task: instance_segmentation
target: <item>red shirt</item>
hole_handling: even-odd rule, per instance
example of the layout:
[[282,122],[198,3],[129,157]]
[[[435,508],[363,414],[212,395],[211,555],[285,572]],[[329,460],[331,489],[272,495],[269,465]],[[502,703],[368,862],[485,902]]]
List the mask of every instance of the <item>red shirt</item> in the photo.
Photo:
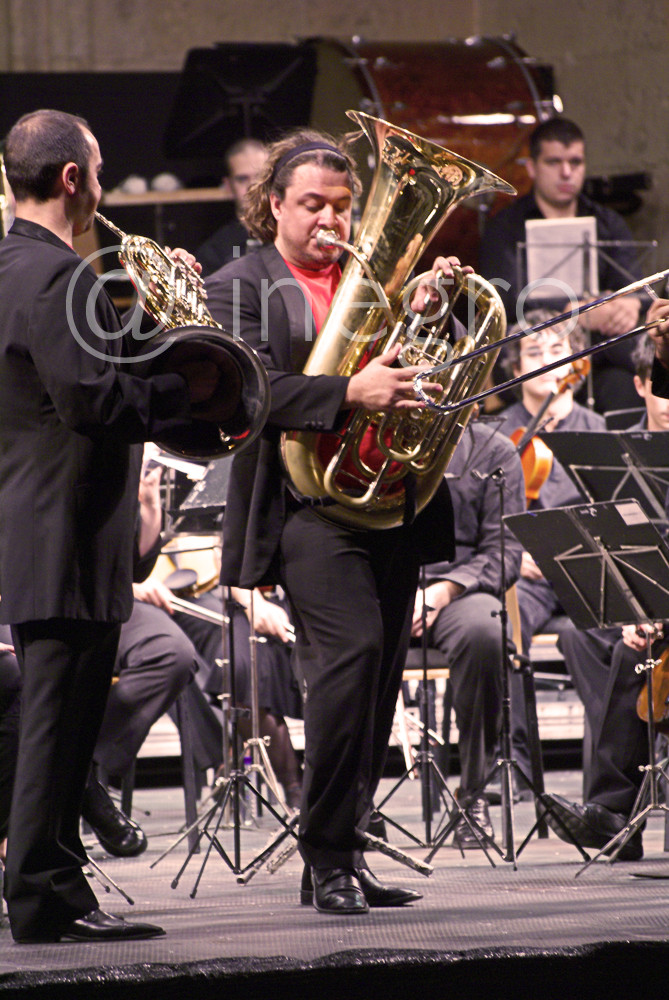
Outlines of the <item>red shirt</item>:
[[329,309],[341,277],[341,270],[338,263],[329,264],[325,269],[316,270],[301,268],[284,260],[287,266],[301,287],[313,313],[317,333],[319,332]]

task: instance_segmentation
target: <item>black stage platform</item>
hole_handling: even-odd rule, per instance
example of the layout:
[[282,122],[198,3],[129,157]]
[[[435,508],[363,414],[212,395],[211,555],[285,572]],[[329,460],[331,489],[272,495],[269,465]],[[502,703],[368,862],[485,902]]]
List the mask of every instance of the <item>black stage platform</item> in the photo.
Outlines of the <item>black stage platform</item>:
[[[644,837],[645,859],[637,863],[600,861],[575,877],[582,864],[578,850],[551,835],[544,841],[534,836],[513,865],[495,856],[493,869],[480,851],[468,851],[464,858],[449,843],[433,859],[434,871],[429,879],[383,855],[369,855],[370,865],[384,879],[422,890],[425,899],[411,908],[378,910],[356,917],[330,917],[298,904],[300,861],[295,853],[272,875],[263,868],[243,886],[215,852],[208,860],[195,898],[190,896],[204,856],[195,854],[176,888],[170,886],[187,853],[183,844],[151,870],[149,866],[174,840],[183,815],[179,789],[148,789],[135,792],[135,813],[151,839],[147,853],[134,860],[109,859],[94,847],[90,853],[136,902],[131,908],[116,892],[101,896],[104,909],[161,924],[168,933],[162,939],[124,944],[95,945],[86,943],[21,946],[12,943],[5,916],[0,934],[0,997],[137,1000],[290,998],[371,997],[425,1000],[432,998],[573,998],[646,996],[652,988],[662,997],[669,974],[669,854],[665,854],[663,816],[652,817]],[[423,835],[419,781],[405,783],[387,807],[387,813],[419,837]],[[243,864],[264,848],[276,826],[264,815],[260,827],[241,830]],[[578,799],[581,775],[577,772],[548,772],[546,788]],[[533,804],[521,802],[514,807],[517,846],[533,822]],[[427,853],[399,835],[391,840],[421,861]],[[220,839],[232,854],[232,836],[225,830]],[[500,808],[491,809],[499,837]]]

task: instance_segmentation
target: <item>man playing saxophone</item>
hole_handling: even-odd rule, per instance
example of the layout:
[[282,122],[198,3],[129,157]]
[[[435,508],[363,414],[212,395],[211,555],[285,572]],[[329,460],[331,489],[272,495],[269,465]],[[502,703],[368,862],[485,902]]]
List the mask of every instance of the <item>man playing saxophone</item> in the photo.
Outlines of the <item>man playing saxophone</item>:
[[[354,199],[361,187],[345,143],[313,130],[301,130],[270,145],[265,169],[246,197],[244,223],[264,245],[256,252],[226,265],[207,280],[208,304],[214,319],[255,348],[266,366],[272,389],[271,410],[263,436],[233,462],[224,527],[223,583],[245,587],[280,582],[289,597],[297,637],[296,659],[305,698],[305,764],[298,845],[305,863],[301,900],[333,915],[366,913],[370,907],[403,905],[421,897],[417,891],[379,884],[365,864],[362,839],[382,771],[409,637],[419,563],[452,556],[452,515],[447,490],[442,489],[412,523],[386,530],[358,530],[324,519],[318,511],[328,500],[300,495],[281,468],[279,438],[283,430],[337,431],[351,410],[390,411],[419,409],[411,383],[419,368],[395,366],[399,349],[386,350],[350,376],[301,373],[313,338],[320,329],[340,280],[339,249],[319,242],[319,234],[327,230],[348,241]],[[422,284],[411,304],[438,300],[438,289]],[[450,277],[457,259],[438,257],[432,269]]]

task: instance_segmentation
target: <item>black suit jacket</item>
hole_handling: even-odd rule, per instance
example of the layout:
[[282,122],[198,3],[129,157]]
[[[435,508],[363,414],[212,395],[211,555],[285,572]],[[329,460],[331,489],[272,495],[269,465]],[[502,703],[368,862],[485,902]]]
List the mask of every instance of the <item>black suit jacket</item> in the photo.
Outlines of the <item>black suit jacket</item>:
[[[230,333],[241,338],[258,352],[268,372],[271,388],[271,407],[266,427],[253,445],[233,461],[227,496],[224,525],[224,546],[221,579],[223,583],[248,587],[277,580],[276,556],[286,512],[286,479],[278,453],[281,430],[327,431],[337,429],[348,378],[331,375],[306,376],[301,373],[315,337],[314,318],[301,290],[274,245],[268,245],[225,266],[207,280],[208,306],[215,319]],[[446,485],[411,527],[428,561],[452,557],[452,510]]]
[[123,352],[120,317],[92,271],[71,248],[47,229],[19,218],[0,245],[0,594],[0,621],[14,623],[60,617],[115,623],[128,619],[132,606],[132,560],[141,448],[132,446],[189,421],[188,393],[184,379],[171,373],[144,380],[133,374],[133,365],[118,363]]

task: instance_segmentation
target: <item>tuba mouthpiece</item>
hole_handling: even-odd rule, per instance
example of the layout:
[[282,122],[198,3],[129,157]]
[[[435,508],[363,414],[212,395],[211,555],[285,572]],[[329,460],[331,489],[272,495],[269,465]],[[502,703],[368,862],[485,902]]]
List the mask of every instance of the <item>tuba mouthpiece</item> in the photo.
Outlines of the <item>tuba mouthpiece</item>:
[[317,244],[321,247],[332,247],[340,245],[340,240],[338,234],[332,230],[320,229],[316,236]]

